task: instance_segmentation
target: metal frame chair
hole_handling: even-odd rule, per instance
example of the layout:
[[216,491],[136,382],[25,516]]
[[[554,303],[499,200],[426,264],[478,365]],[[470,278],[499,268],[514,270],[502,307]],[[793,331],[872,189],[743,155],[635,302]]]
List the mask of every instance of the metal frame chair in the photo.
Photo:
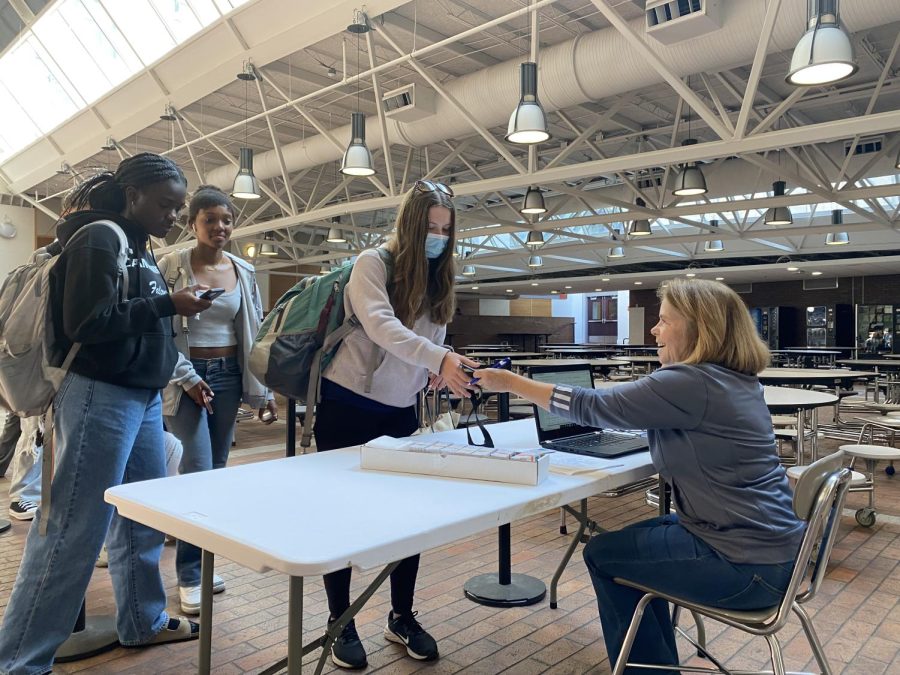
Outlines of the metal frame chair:
[[781,649],[776,634],[786,623],[792,611],[798,616],[815,658],[824,674],[830,675],[831,671],[822,647],[809,616],[802,605],[814,597],[824,577],[851,477],[850,470],[842,466],[843,452],[839,451],[812,463],[799,479],[794,493],[793,506],[796,515],[808,523],[795,562],[795,568],[783,598],[777,606],[753,611],[736,611],[694,603],[618,577],[615,582],[645,592],[637,605],[612,674],[621,675],[626,667],[717,673],[728,671],[706,651],[702,621],[698,620],[699,643],[687,636],[702,656],[707,657],[717,668],[690,667],[677,665],[663,666],[627,662],[645,609],[654,598],[661,598],[675,605],[676,613],[680,606],[696,616],[705,616],[751,634],[766,637],[774,670],[758,672],[785,675]]

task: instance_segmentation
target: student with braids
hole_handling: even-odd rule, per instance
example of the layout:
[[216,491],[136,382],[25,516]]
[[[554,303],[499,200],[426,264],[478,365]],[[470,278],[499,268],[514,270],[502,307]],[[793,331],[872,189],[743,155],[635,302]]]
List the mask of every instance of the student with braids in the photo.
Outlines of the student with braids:
[[[59,223],[56,234],[63,249],[50,274],[50,311],[58,352],[64,355],[75,341],[82,344],[55,398],[54,417],[58,462],[52,484],[46,535],[41,534],[42,507],[38,509],[0,631],[0,672],[4,675],[33,675],[50,672],[55,652],[73,628],[98,555],[108,532],[109,566],[117,609],[118,638],[123,646],[141,646],[194,638],[198,636],[198,624],[166,614],[166,596],[158,566],[164,534],[114,514],[102,495],[111,486],[165,476],[165,464],[160,392],[169,382],[179,356],[172,338],[171,315],[192,316],[208,308],[211,302],[197,297],[198,284],[170,295],[148,248],[149,236],[164,237],[173,226],[186,196],[186,179],[172,160],[144,152],[123,161],[114,173],[100,173],[77,188],[71,202],[76,211]],[[119,300],[120,277],[117,259],[121,241],[112,227],[90,224],[103,219],[115,221],[128,240],[126,300]]]
[[[253,265],[225,251],[233,232],[236,210],[227,195],[216,187],[204,185],[197,189],[189,203],[188,223],[196,235],[195,246],[167,254],[159,262],[159,268],[171,292],[199,282],[225,291],[212,302],[210,309],[196,317],[177,317],[175,321],[175,340],[180,352],[190,358],[180,362],[171,382],[163,393],[163,411],[167,426],[183,443],[182,473],[222,468],[226,465],[233,436],[236,413],[242,401],[258,411],[259,420],[269,423],[278,418],[274,397],[251,373],[247,365],[251,348],[262,320],[262,305]],[[181,611],[192,616],[200,612],[201,550],[195,546],[179,540],[176,557]],[[224,591],[224,580],[214,575],[214,592]]]
[[[460,366],[477,367],[477,363],[442,346],[454,309],[454,282],[455,212],[450,187],[433,181],[419,180],[400,205],[393,237],[379,249],[363,250],[354,265],[344,296],[346,315],[356,314],[362,327],[349,333],[323,374],[321,402],[317,405],[314,433],[318,452],[361,444],[383,435],[406,437],[418,428],[415,410],[416,395],[428,384],[435,388],[449,387],[456,395],[467,396],[469,379]],[[417,621],[413,609],[419,554],[402,560],[391,574],[391,609],[384,632],[385,639],[402,644],[410,657],[427,662],[439,658],[436,642]],[[365,651],[352,620],[332,644],[331,660],[342,668],[357,669],[368,665]],[[347,568],[323,577],[330,612],[329,625],[339,618],[350,605],[351,569]],[[398,495],[398,516],[414,506],[403,502],[403,495]],[[378,365],[374,372],[369,370],[373,358]]]

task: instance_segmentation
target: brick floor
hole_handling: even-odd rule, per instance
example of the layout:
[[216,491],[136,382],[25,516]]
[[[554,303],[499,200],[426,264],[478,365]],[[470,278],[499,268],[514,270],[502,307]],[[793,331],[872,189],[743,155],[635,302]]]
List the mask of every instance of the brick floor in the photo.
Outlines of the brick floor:
[[[423,553],[417,593],[418,618],[439,641],[442,659],[430,665],[408,659],[402,648],[385,640],[382,633],[389,606],[387,589],[377,592],[358,617],[358,628],[369,656],[368,672],[494,675],[501,673],[603,674],[609,672],[593,592],[581,557],[577,552],[561,580],[558,610],[551,610],[546,601],[530,607],[499,610],[474,604],[463,597],[462,585],[470,576],[496,570],[497,533],[489,532]],[[835,673],[900,674],[900,479],[877,475],[878,522],[871,530],[857,526],[851,512],[865,503],[866,495],[850,494],[826,580],[810,609]],[[278,573],[258,574],[220,558],[216,570],[226,579],[229,589],[214,600],[213,671],[218,675],[258,672],[286,655],[287,579]],[[56,673],[195,673],[198,647],[193,642],[141,650],[116,649],[84,661],[56,666]],[[548,582],[569,540],[558,533],[559,514],[555,510],[513,523],[513,571],[535,575]],[[731,668],[764,668],[768,652],[764,641],[718,625],[707,625],[711,651]],[[259,461],[281,456],[273,447],[282,442],[284,425],[267,428],[250,422],[240,423],[231,464]],[[613,500],[600,498],[589,500],[590,515],[609,529],[654,515],[639,494]],[[0,612],[5,608],[18,565],[28,524],[14,521],[12,530],[0,536]],[[304,641],[318,637],[328,615],[320,578],[305,581]],[[787,670],[817,669],[798,623],[792,620],[781,635]],[[88,614],[114,612],[107,570],[96,569],[87,596]],[[161,567],[173,612],[177,612],[173,546],[165,547]],[[248,507],[266,517],[265,495],[244,495]],[[354,575],[353,588],[360,590],[374,577],[375,572]],[[0,479],[0,508],[6,510],[9,479]],[[840,443],[825,440],[825,450]],[[324,672],[339,672],[328,663]],[[682,655],[691,653],[683,642]]]

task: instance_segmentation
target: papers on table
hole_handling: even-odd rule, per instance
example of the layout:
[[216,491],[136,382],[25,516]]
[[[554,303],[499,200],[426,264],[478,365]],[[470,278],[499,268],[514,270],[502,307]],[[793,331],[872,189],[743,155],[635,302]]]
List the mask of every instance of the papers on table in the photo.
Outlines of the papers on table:
[[566,475],[583,475],[592,474],[603,475],[612,468],[618,468],[625,465],[618,463],[611,463],[609,460],[563,452],[553,452],[550,457],[550,472]]

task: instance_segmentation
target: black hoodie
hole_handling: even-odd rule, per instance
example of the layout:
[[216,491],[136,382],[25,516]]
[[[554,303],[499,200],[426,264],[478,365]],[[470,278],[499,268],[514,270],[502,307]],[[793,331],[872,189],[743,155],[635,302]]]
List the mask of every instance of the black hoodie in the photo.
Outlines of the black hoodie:
[[[57,236],[64,249],[49,275],[50,301],[57,354],[66,354],[72,343],[81,341],[82,345],[69,370],[86,377],[121,386],[150,389],[163,389],[170,380],[178,355],[174,342],[170,317],[176,313],[165,283],[148,248],[149,237],[140,225],[112,211],[81,211],[66,217],[57,227]],[[130,244],[127,263],[129,279],[127,300],[120,303],[117,261],[119,239],[111,229],[104,227],[93,228],[75,240],[71,246],[65,245],[81,227],[101,219],[112,220],[121,226]]]

